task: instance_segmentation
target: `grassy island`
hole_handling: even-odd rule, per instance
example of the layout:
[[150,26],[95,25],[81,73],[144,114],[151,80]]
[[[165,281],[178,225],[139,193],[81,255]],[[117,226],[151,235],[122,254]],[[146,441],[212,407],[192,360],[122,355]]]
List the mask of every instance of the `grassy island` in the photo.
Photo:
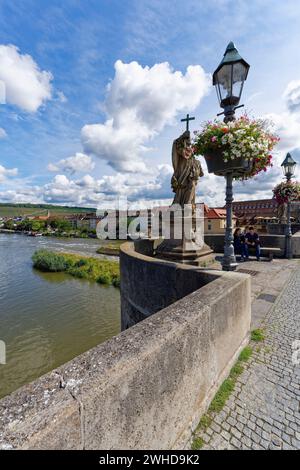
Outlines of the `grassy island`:
[[120,250],[120,246],[127,240],[113,240],[111,242],[101,246],[97,249],[97,253],[100,254],[111,256],[119,256]]
[[101,284],[112,285],[119,288],[120,282],[119,264],[117,262],[103,259],[98,259],[90,257],[84,257],[75,254],[59,253],[43,249],[36,251],[32,257],[33,265],[36,269],[46,272],[65,272],[75,277],[95,281]]

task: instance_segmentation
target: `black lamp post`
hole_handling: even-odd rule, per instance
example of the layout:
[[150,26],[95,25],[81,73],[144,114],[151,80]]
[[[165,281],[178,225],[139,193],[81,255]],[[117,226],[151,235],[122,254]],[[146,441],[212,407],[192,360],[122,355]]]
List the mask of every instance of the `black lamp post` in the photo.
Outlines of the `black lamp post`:
[[[286,258],[291,259],[292,257],[292,240],[291,217],[291,202],[288,196],[287,209],[287,214],[286,237]],[[290,182],[294,175],[296,166],[297,164],[292,157],[290,153],[287,153],[286,157],[281,165],[283,173],[286,178],[287,182]]]
[[[230,42],[227,47],[223,59],[213,74],[213,85],[216,86],[217,94],[220,106],[225,110],[218,115],[224,114],[224,123],[235,120],[235,110],[244,105],[239,105],[244,83],[247,77],[250,66],[239,54],[233,42]],[[234,173],[232,170],[227,172],[225,176],[226,180],[226,230],[225,237],[224,256],[222,262],[222,269],[226,271],[231,271],[236,269],[237,264],[234,252],[232,218],[233,213],[232,209],[233,195],[233,179]]]

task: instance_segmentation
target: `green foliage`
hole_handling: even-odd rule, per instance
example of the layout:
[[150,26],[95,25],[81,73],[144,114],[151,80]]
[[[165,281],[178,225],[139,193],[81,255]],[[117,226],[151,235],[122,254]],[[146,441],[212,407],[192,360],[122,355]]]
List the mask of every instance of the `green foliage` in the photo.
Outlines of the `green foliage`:
[[226,402],[234,388],[235,382],[232,378],[228,378],[223,382],[211,403],[209,408],[209,412],[220,412],[223,408],[224,407]]
[[199,423],[197,427],[197,430],[203,430],[207,429],[210,425],[212,421],[212,418],[210,414],[208,413],[206,413],[206,414],[202,416]]
[[32,258],[33,264],[36,269],[47,272],[61,272],[66,270],[66,263],[65,259],[61,255],[42,249],[35,252]]
[[222,152],[224,162],[242,157],[252,162],[252,167],[243,177],[243,179],[252,177],[262,171],[266,171],[268,167],[272,166],[271,159],[272,161],[271,151],[279,141],[278,137],[272,134],[270,124],[268,120],[256,119],[251,119],[245,115],[227,123],[216,119],[214,122],[209,121],[203,124],[201,130],[195,134],[193,149],[194,155],[216,155],[216,152]]
[[101,273],[97,280],[98,283],[103,284],[109,285],[112,284],[112,278],[110,274],[106,272],[102,273]]
[[4,228],[8,230],[14,230],[15,227],[14,224],[13,220],[7,220],[4,224]]
[[239,363],[241,362],[237,362],[232,368],[230,372],[230,376],[232,379],[236,379],[239,375],[241,375],[244,369],[244,367]]
[[256,329],[251,332],[251,340],[256,342],[260,342],[264,341],[265,337],[265,335],[262,329]]
[[76,266],[79,267],[86,266],[88,263],[87,259],[83,258],[82,258],[76,262]]
[[13,217],[31,215],[37,216],[42,215],[46,215],[49,210],[51,217],[59,216],[61,217],[67,215],[77,214],[89,212],[95,212],[96,214],[96,209],[80,207],[59,206],[46,204],[28,204],[22,203],[18,204],[8,203],[0,203],[0,217]]
[[118,256],[120,251],[120,246],[126,241],[124,240],[112,240],[108,243],[104,244],[97,249],[97,253],[99,254],[110,255],[114,255]]
[[31,226],[31,230],[35,232],[37,232],[44,228],[45,227],[45,223],[44,222],[36,221],[32,221]]
[[246,346],[241,352],[238,359],[240,360],[238,361],[244,361],[242,362],[248,361],[248,360],[251,356],[253,351],[251,347],[250,346]]
[[120,283],[119,263],[112,261],[99,259],[88,257],[84,258],[78,255],[63,253],[57,253],[46,250],[37,250],[32,257],[33,261],[34,267],[43,271],[53,272],[56,271],[63,271],[75,277],[100,282],[98,283],[119,287]]
[[114,287],[118,287],[119,289],[120,285],[120,277],[117,277],[117,276],[112,279],[112,284]]
[[192,450],[199,450],[203,447],[204,443],[203,439],[200,437],[195,437],[193,441],[191,447]]
[[72,226],[70,222],[68,220],[62,219],[55,219],[50,222],[50,224],[51,228],[56,229],[60,232],[67,232],[71,230],[72,230]]

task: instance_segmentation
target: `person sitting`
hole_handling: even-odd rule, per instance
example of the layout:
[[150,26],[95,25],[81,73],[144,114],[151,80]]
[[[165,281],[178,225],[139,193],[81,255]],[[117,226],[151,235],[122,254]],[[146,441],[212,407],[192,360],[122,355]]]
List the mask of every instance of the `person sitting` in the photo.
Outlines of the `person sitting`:
[[246,244],[246,257],[248,260],[249,256],[249,249],[254,249],[256,255],[257,261],[260,261],[260,241],[259,236],[255,231],[253,227],[249,227],[249,232],[247,232],[245,238]]
[[239,254],[241,256],[241,260],[244,261],[247,257],[246,245],[245,241],[245,237],[242,233],[241,229],[237,227],[234,233],[234,246],[235,254]]

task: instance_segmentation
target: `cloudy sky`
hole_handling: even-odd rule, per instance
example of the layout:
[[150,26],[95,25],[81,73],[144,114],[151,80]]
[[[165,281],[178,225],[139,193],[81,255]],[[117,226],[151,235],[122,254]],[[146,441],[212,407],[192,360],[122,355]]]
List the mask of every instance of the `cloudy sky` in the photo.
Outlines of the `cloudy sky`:
[[[97,207],[108,204],[117,197],[125,197],[143,204],[170,202],[172,197],[170,186],[172,141],[185,129],[179,120],[188,112],[196,117],[190,129],[196,130],[202,121],[214,118],[219,111],[215,91],[211,85],[211,74],[219,63],[228,42],[233,40],[242,55],[251,65],[242,100],[250,115],[271,117],[281,141],[275,154],[275,166],[267,173],[249,182],[235,184],[236,199],[271,197],[271,189],[281,178],[280,164],[287,151],[292,151],[294,158],[300,160],[300,4],[299,0],[251,0],[97,0],[0,0],[0,202],[43,202]],[[224,205],[224,180],[206,172],[198,186],[198,200],[211,205]]]

